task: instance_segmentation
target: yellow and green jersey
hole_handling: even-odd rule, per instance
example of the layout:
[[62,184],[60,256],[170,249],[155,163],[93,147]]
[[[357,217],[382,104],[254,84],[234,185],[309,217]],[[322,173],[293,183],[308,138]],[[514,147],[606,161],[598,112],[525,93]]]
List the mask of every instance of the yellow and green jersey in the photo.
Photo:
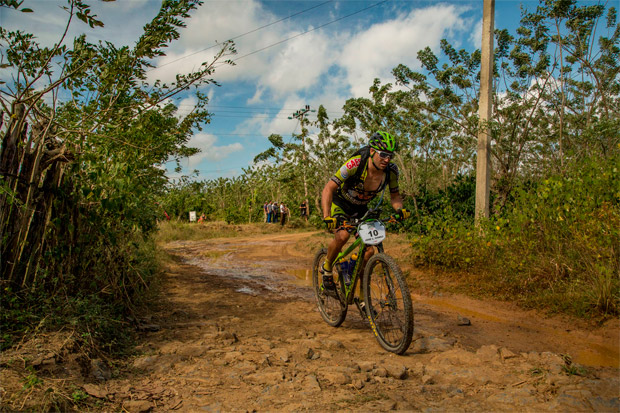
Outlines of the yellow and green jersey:
[[399,174],[398,167],[394,164],[390,162],[386,168],[384,178],[377,188],[368,191],[364,189],[364,182],[367,176],[368,170],[368,156],[364,157],[361,153],[348,159],[330,179],[338,185],[338,189],[334,196],[333,203],[339,207],[348,215],[366,211],[366,205],[380,192],[388,185],[391,193],[399,192],[398,183]]

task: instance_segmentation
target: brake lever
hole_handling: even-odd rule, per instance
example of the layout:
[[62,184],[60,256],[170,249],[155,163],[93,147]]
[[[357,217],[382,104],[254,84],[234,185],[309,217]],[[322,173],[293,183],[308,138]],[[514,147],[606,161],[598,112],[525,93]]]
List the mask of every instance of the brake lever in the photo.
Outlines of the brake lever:
[[350,232],[350,230],[355,228],[355,226],[354,225],[350,225],[347,221],[342,221],[342,223],[338,226],[339,230],[341,228],[346,230]]

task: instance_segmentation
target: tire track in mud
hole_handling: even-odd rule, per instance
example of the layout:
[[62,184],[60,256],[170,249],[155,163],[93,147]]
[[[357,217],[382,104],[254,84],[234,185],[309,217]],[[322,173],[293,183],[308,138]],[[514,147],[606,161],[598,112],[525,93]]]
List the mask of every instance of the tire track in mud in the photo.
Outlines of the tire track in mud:
[[[313,300],[314,296],[311,289],[290,273],[294,270],[290,263],[285,263],[273,258],[279,256],[285,256],[290,259],[290,248],[288,244],[291,239],[297,238],[297,233],[292,236],[273,236],[260,242],[234,238],[204,243],[199,243],[183,241],[168,244],[167,251],[175,256],[181,257],[184,263],[195,266],[210,274],[227,279],[234,280],[237,285],[235,291],[251,295],[271,296],[275,295],[280,299],[294,299]],[[268,250],[264,254],[253,252],[252,258],[248,259],[249,251],[255,251],[262,246]],[[309,261],[307,268],[311,265]]]

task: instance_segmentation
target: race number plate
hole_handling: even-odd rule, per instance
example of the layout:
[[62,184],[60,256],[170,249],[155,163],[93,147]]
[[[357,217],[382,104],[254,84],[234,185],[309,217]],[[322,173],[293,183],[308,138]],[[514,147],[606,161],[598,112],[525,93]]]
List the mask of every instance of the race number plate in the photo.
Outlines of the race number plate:
[[369,245],[376,245],[380,243],[385,239],[386,235],[385,230],[385,226],[379,221],[372,221],[363,223],[359,227],[359,234],[364,242]]

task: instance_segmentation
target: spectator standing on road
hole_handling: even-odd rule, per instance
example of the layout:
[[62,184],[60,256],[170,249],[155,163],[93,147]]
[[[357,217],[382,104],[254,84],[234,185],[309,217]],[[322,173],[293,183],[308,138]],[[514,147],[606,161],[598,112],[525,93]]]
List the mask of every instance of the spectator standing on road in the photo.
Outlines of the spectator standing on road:
[[281,226],[284,226],[286,220],[287,214],[287,209],[284,203],[283,202],[280,206],[281,222]]
[[274,217],[273,210],[273,201],[267,204],[267,214],[268,214],[267,218],[267,222],[270,223],[272,222]]
[[300,208],[300,215],[302,219],[308,220],[308,202],[309,201],[305,200],[301,203]]
[[280,217],[280,209],[279,204],[280,203],[276,202],[274,204],[274,210],[275,218],[274,223],[278,224]]
[[266,201],[263,205],[264,219],[264,223],[268,222],[268,212],[267,207],[268,203]]

